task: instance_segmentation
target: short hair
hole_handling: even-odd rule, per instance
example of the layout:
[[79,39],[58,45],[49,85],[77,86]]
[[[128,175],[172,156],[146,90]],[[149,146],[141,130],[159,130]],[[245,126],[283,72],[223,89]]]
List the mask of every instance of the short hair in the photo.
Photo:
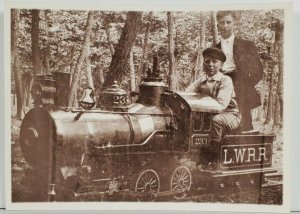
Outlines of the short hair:
[[219,23],[220,19],[226,16],[232,16],[232,17],[235,21],[237,18],[237,14],[233,11],[218,11],[216,15],[216,18]]

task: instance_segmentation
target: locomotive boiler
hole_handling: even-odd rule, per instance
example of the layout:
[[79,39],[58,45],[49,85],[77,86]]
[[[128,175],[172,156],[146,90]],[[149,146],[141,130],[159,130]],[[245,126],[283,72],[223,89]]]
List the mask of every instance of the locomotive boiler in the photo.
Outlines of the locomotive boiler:
[[210,192],[240,190],[251,188],[259,188],[265,183],[265,174],[273,172],[272,166],[272,146],[275,136],[256,133],[242,133],[238,131],[227,134],[221,143],[211,142],[209,135],[212,115],[219,113],[218,103],[210,97],[195,93],[179,92],[172,91],[167,88],[159,74],[157,59],[155,59],[153,68],[142,81],[136,102],[130,103],[126,92],[115,83],[103,92],[100,98],[100,108],[96,108],[92,89],[88,88],[84,91],[84,97],[79,101],[80,107],[74,108],[67,107],[66,100],[69,75],[62,73],[40,76],[35,80],[32,92],[35,107],[27,113],[22,123],[20,133],[20,145],[24,158],[31,167],[26,174],[24,183],[28,184],[29,190],[33,195],[32,201],[120,200],[125,201],[134,199],[151,201],[158,198],[171,196],[179,200],[185,198],[187,194],[196,194]]

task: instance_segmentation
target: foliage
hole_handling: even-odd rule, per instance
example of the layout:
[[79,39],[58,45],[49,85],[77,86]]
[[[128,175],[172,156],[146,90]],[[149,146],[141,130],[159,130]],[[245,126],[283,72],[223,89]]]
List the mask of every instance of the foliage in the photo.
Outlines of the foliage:
[[[48,19],[45,18],[45,12],[40,9],[40,39],[39,44],[42,51],[42,59],[46,54],[50,55],[50,71],[72,72],[72,68],[76,63],[80,53],[83,40],[88,11],[72,10],[48,10]],[[91,37],[90,54],[93,76],[96,89],[101,87],[99,76],[99,68],[106,75],[112,58],[105,30],[105,24],[107,24],[113,45],[117,45],[126,17],[126,12],[122,11],[108,11],[102,12],[98,11],[93,22],[93,31]],[[174,12],[176,33],[175,42],[175,54],[177,66],[177,75],[180,90],[184,90],[190,83],[194,60],[197,54],[198,40],[200,28],[200,12]],[[284,15],[282,10],[246,10],[242,11],[238,11],[240,18],[236,23],[235,34],[255,42],[262,59],[262,61],[267,60],[272,65],[276,64],[276,57],[272,51],[268,52],[272,43],[272,31],[271,29],[272,21],[276,18],[283,20]],[[160,59],[160,69],[163,76],[168,76],[168,67],[167,16],[166,12],[154,12],[150,20],[151,24],[149,42],[149,49],[146,61],[151,68],[153,54],[157,53]],[[29,10],[21,10],[21,14],[18,50],[22,67],[22,72],[31,72],[32,68],[31,51],[31,40],[30,36],[31,14]],[[139,71],[145,28],[147,21],[147,13],[143,13],[142,21],[142,26],[137,35],[133,49],[135,70]],[[206,47],[212,46],[212,38],[210,13],[208,10],[205,14],[206,22]],[[82,75],[81,87],[80,92],[85,85],[85,75]],[[47,43],[50,44],[50,53],[45,53]],[[125,83],[129,81],[129,72],[124,79]],[[46,21],[48,21],[49,29],[46,29]],[[275,73],[275,83],[278,78]],[[137,76],[143,75],[139,72]],[[86,69],[84,65],[83,70]]]

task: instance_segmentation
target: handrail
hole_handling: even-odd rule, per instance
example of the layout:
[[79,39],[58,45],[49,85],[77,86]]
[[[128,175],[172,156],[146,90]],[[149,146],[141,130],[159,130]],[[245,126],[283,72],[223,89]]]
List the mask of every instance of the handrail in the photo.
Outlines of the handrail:
[[172,114],[158,113],[149,113],[133,112],[123,112],[111,111],[97,110],[99,109],[90,110],[86,110],[79,108],[73,108],[71,109],[64,109],[67,111],[71,111],[73,113],[107,113],[112,114],[131,115],[139,115],[156,116],[167,116],[172,117]]
[[170,132],[168,130],[164,131],[160,130],[156,130],[152,132],[151,132],[147,138],[141,143],[139,144],[133,144],[117,145],[111,145],[110,142],[106,145],[102,146],[94,146],[94,148],[99,149],[117,148],[132,147],[141,147],[146,145],[155,134],[160,133],[166,133]]

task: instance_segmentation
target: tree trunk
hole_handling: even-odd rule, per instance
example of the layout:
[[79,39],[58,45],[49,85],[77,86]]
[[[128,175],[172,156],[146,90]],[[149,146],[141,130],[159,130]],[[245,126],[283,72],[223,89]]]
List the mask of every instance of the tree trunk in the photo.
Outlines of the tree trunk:
[[274,118],[274,124],[275,126],[279,126],[280,128],[281,124],[281,120],[280,107],[280,95],[278,93],[278,89],[277,92],[275,96],[275,103]]
[[[175,79],[175,90],[179,90],[179,72],[178,74],[177,69],[178,53],[178,33],[175,28],[174,30],[175,30],[174,48],[174,65],[173,67],[174,71],[174,75],[173,75]],[[174,19],[175,27],[176,25],[175,21]]]
[[70,62],[71,62],[69,66],[70,78],[71,82],[70,80],[70,85],[73,81],[74,69],[74,62],[73,57],[74,59],[75,49],[73,45],[70,50]]
[[104,74],[102,68],[99,68],[99,79],[101,86],[102,89],[105,79]]
[[275,103],[275,107],[274,124],[281,127],[282,125],[282,120],[283,112],[282,105],[283,107],[282,89],[283,71],[283,45],[281,40],[281,36],[279,37],[277,41],[277,47],[278,55],[277,53],[278,59],[278,76],[277,89]]
[[30,99],[31,95],[31,91],[32,85],[34,80],[32,74],[31,75],[26,77],[26,80],[24,80],[24,77],[22,77],[23,87],[24,100],[26,100],[25,104],[27,105],[25,106],[29,106]]
[[31,26],[31,32],[32,50],[32,54],[33,70],[34,78],[37,74],[41,74],[42,73],[42,69],[41,52],[39,46],[39,16],[40,10],[36,9],[32,9],[34,10],[31,10],[32,19]]
[[99,79],[100,87],[98,88],[97,89],[99,93],[101,93],[103,86],[105,78],[104,79],[103,67],[98,64],[97,64],[95,68],[95,72],[94,70],[95,73],[99,73]]
[[211,30],[213,37],[213,46],[215,46],[218,42],[218,33],[216,17],[216,12],[212,11],[210,14],[211,20]]
[[[75,50],[74,46],[72,46],[70,52],[71,52],[70,57],[71,64],[70,65],[70,80],[71,80],[69,84],[70,89],[71,87],[71,86],[74,81],[74,75],[75,77],[74,73],[75,69],[74,61],[73,57],[74,59]],[[72,103],[71,106],[77,107],[78,100],[77,99],[76,93],[75,92],[72,99]]]
[[105,30],[107,38],[107,40],[109,45],[110,53],[111,51],[111,56],[113,56],[115,51],[114,48],[113,44],[111,40],[110,32],[108,26],[105,26]]
[[94,15],[95,12],[90,11],[88,14],[88,18],[86,27],[84,39],[81,52],[77,62],[74,70],[73,75],[72,81],[68,96],[68,105],[71,106],[72,106],[74,102],[74,98],[76,95],[78,87],[78,84],[81,76],[82,66],[85,59],[86,59],[89,47],[89,40],[92,29],[92,22]]
[[[276,64],[273,68],[274,69],[270,69],[271,71],[270,75],[269,93],[268,101],[267,106],[267,112],[266,119],[264,123],[266,125],[271,125],[274,120],[273,121],[274,113],[273,109],[274,105],[273,98],[274,82],[274,76],[276,72],[275,70],[279,68],[278,67]],[[271,47],[270,53],[274,52],[275,50],[275,33],[273,30],[273,35]]]
[[48,19],[49,10],[45,10],[44,12],[45,20],[45,28],[47,39],[45,51],[44,58],[44,68],[45,74],[51,74],[50,69],[50,44],[49,39],[50,41],[49,26],[49,17]]
[[142,50],[142,55],[140,64],[139,68],[140,68],[138,73],[140,77],[138,82],[140,82],[141,78],[145,73],[147,68],[146,69],[145,61],[147,57],[148,51],[148,46],[149,36],[151,24],[151,19],[153,15],[153,12],[149,12],[147,19],[147,22],[146,27],[144,40]]
[[203,57],[202,53],[205,47],[205,35],[206,29],[205,14],[204,12],[200,12],[200,28],[198,32],[199,37],[197,53],[197,58],[196,58],[194,67],[193,72],[193,81],[197,80],[200,76],[200,75],[203,70]]
[[262,101],[262,105],[260,109],[259,107],[259,112],[257,120],[263,122],[265,119],[265,111],[266,103],[265,98],[267,87],[267,78],[268,74],[269,66],[268,60],[264,60],[263,64],[264,70],[262,81],[262,88],[261,93]]
[[175,75],[174,64],[175,66],[174,48],[175,50],[174,40],[175,30],[173,13],[171,12],[167,12],[168,22],[168,49],[169,67],[169,86],[170,90],[176,90]]
[[[134,50],[131,50],[129,63],[130,71],[130,91],[132,92],[136,92],[136,75],[134,66],[133,51]],[[132,103],[136,101],[136,97],[135,96],[131,96],[131,101]]]
[[267,112],[266,119],[264,123],[266,125],[271,125],[273,121],[274,113],[273,109],[274,105],[273,99],[274,100],[273,92],[274,88],[273,83],[274,82],[273,79],[275,78],[273,78],[275,71],[277,68],[277,66],[274,66],[274,70],[273,68],[270,75],[271,75],[271,77],[269,89],[269,95],[267,105]]
[[130,90],[132,91],[136,91],[136,78],[134,66],[133,54],[133,50],[131,50],[130,55],[129,66],[130,64]]
[[87,78],[88,87],[90,87],[94,89],[94,86],[92,74],[91,64],[89,56],[87,56],[86,59]]
[[275,73],[278,68],[276,64],[273,69],[271,71],[271,76],[269,90],[269,94],[267,106],[267,112],[266,119],[264,123],[264,124],[269,125],[271,125],[273,121],[274,115],[274,110],[273,112],[274,104],[274,98],[273,94],[274,86],[274,75]]
[[23,119],[24,114],[23,110],[24,102],[23,94],[22,81],[20,67],[19,63],[18,48],[17,49],[18,41],[18,37],[17,39],[19,29],[20,13],[20,11],[12,8],[11,13],[11,31],[12,29],[11,38],[11,43],[12,61],[11,65],[14,76],[15,86],[15,91],[17,98],[17,112],[16,116],[19,120]]
[[111,54],[111,56],[113,56],[115,52],[113,44],[111,40],[111,37],[109,27],[109,22],[108,15],[103,12],[102,11],[102,15],[104,18],[104,26],[107,39],[107,40]]
[[89,44],[87,44],[88,48],[86,59],[86,71],[87,79],[88,87],[92,87],[90,88],[94,89],[94,85],[93,81],[92,72],[90,58],[90,49],[89,51],[90,47],[89,49],[90,44],[90,38],[88,38],[89,41],[88,42]]
[[122,33],[117,46],[109,68],[109,71],[105,79],[104,85],[104,89],[112,85],[112,84],[115,80],[119,82],[120,82],[122,78],[126,73],[126,69],[124,68],[128,67],[128,62],[130,55],[131,50],[133,45],[138,31],[140,27],[141,23],[142,12],[128,12],[124,27],[123,28]]

